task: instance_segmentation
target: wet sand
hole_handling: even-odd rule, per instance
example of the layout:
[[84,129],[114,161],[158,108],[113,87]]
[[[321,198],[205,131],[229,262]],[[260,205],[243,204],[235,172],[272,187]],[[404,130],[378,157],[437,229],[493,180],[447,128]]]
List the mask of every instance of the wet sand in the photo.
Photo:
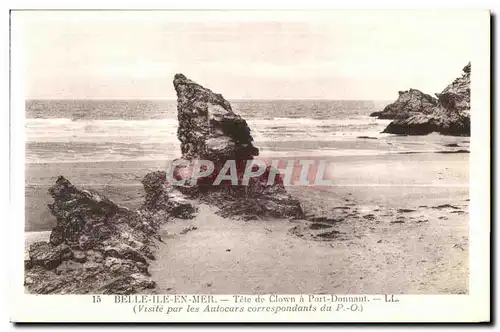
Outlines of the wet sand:
[[[329,228],[317,230],[310,228],[310,222],[281,220],[242,221],[225,219],[216,215],[211,207],[203,206],[195,220],[176,220],[164,226],[165,242],[156,249],[156,261],[152,262],[151,271],[161,293],[338,293],[399,293],[409,294],[468,293],[468,154],[444,154],[428,153],[381,156],[359,156],[331,158],[334,186],[321,188],[307,187],[289,187],[290,192],[301,200],[306,212],[313,214],[331,214],[345,219]],[[49,230],[56,222],[44,206],[52,200],[46,191],[59,175],[64,175],[75,184],[96,188],[120,204],[133,208],[140,206],[143,193],[140,180],[148,171],[163,168],[164,162],[52,164],[27,164],[27,188],[26,192],[27,230],[38,231]],[[339,235],[327,241],[314,241],[312,235],[333,230]],[[181,234],[183,230],[190,227],[198,228]],[[290,233],[294,226],[298,232]],[[303,234],[302,239],[295,234]]]
[[[360,214],[332,227],[339,233],[338,237],[330,241],[316,241],[300,238],[290,233],[290,229],[311,224],[300,221],[273,220],[244,222],[225,219],[215,215],[213,209],[204,205],[197,218],[191,221],[177,220],[166,225],[164,229],[165,244],[160,247],[150,270],[159,287],[158,293],[263,294],[271,293],[292,294],[298,293],[373,294],[387,293],[402,294],[430,294],[447,293],[460,294],[468,292],[468,267],[467,215],[450,216],[450,212],[428,208],[405,214],[402,222],[397,212],[384,210],[378,213],[371,208],[355,207]],[[375,213],[374,219],[367,219],[362,216]],[[448,219],[438,219],[446,215]]]

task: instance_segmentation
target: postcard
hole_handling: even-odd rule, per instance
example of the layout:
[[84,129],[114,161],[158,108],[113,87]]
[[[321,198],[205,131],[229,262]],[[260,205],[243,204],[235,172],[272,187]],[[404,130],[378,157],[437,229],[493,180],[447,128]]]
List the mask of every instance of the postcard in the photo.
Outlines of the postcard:
[[12,237],[11,320],[17,322],[482,322],[490,321],[490,167],[490,12],[486,10],[328,10],[322,11],[56,10],[12,10],[11,15],[11,156]]

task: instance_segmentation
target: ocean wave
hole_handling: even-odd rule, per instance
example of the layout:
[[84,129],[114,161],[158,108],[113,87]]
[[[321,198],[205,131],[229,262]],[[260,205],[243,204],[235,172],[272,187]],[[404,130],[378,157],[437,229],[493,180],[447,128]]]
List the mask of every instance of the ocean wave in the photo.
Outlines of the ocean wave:
[[[308,150],[286,151],[262,150],[258,158],[268,159],[285,158],[317,158],[322,157],[326,158],[335,157],[370,156],[398,155],[415,154],[436,153],[436,150],[423,150],[401,151],[375,150],[349,149],[323,149],[319,150]],[[90,158],[83,158],[74,155],[70,155],[55,157],[42,157],[44,158],[28,157],[25,161],[26,164],[40,164],[63,163],[90,163],[113,162],[163,162],[172,160],[180,156],[173,152],[172,154],[155,154],[147,156],[141,156],[110,154],[97,154]]]
[[[178,121],[174,118],[160,119],[136,120],[74,120],[67,118],[53,118],[51,119],[27,119],[25,124],[26,140],[30,142],[118,142],[126,140],[139,143],[144,142],[157,142],[177,140]],[[387,125],[383,121],[367,117],[353,119],[328,119],[322,120],[307,118],[276,118],[272,120],[254,119],[247,121],[256,141],[269,139],[274,140],[286,140],[291,137],[301,140],[327,140],[342,136],[354,136],[368,132],[377,134]]]
[[[40,163],[79,162],[79,160],[106,161],[145,161],[164,160],[181,152],[177,135],[178,122],[176,118],[137,120],[90,120],[63,118],[53,118],[49,119],[27,119],[25,124],[26,140],[26,163]],[[385,124],[379,120],[368,117],[359,117],[352,119],[329,119],[321,120],[309,118],[275,118],[271,120],[255,119],[248,120],[255,146],[259,147],[262,153],[279,154],[322,155],[349,155],[363,153],[373,155],[373,151],[356,153],[339,148],[339,144],[346,148],[345,141],[360,141],[355,137],[366,135],[383,139],[385,134],[380,134]],[[328,146],[335,146],[336,150],[329,150]],[[356,147],[363,149],[365,145]],[[326,150],[318,150],[319,146]]]
[[297,118],[285,117],[275,117],[271,119],[267,120],[259,119],[255,119],[247,120],[247,123],[251,123],[258,124],[265,122],[274,121],[278,121],[274,124],[281,124],[285,126],[293,124],[297,124],[330,125],[365,125],[385,123],[391,122],[387,120],[382,120],[375,118],[367,116],[359,116],[355,118],[333,119],[325,119],[309,118],[301,117]]
[[117,126],[125,126],[127,127],[140,125],[141,126],[170,126],[177,125],[178,120],[173,118],[161,119],[133,120],[117,119],[100,120],[92,119],[81,119],[59,118],[51,118],[47,119],[37,118],[27,118],[24,124],[28,127],[36,127],[41,126],[46,127],[66,125],[66,126],[79,127],[88,125]]
[[64,164],[73,163],[94,163],[117,162],[147,162],[166,161],[171,160],[174,158],[163,155],[164,156],[138,157],[133,157],[113,156],[115,157],[103,156],[93,157],[92,159],[70,158],[66,159],[62,158],[40,158],[42,159],[32,158],[26,159],[25,164],[47,164],[60,163]]
[[[44,126],[54,124],[54,125],[69,124],[78,125],[92,123],[99,123],[111,125],[133,125],[150,123],[159,125],[160,124],[173,124],[177,125],[178,121],[176,118],[152,119],[137,120],[119,119],[107,119],[103,120],[95,119],[91,119],[51,118],[26,118],[26,124],[30,126],[42,125]],[[390,122],[390,120],[382,120],[367,116],[361,116],[356,118],[340,119],[321,119],[301,117],[300,118],[288,117],[274,117],[266,119],[250,119],[246,122],[250,124],[277,123],[274,121],[278,121],[284,125],[291,124],[336,124],[340,125],[345,124],[363,124],[386,123]]]
[[138,142],[159,141],[165,140],[169,137],[176,137],[177,127],[177,119],[125,120],[74,120],[66,118],[54,118],[52,119],[26,119],[25,125],[26,141],[51,142],[62,142],[66,141],[83,142],[117,142],[125,140],[130,140]]

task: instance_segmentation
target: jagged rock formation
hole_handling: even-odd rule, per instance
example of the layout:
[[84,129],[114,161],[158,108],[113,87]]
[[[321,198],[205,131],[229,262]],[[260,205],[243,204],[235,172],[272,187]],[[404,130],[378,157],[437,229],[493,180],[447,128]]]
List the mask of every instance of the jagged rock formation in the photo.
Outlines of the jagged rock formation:
[[[78,189],[61,175],[49,192],[55,201],[47,207],[57,219],[57,224],[52,230],[49,242],[36,242],[29,247],[29,259],[25,261],[25,286],[29,292],[40,294],[81,294],[90,293],[113,294],[133,294],[150,291],[157,285],[150,279],[148,269],[149,263],[154,257],[151,247],[161,240],[158,234],[159,227],[171,218],[191,219],[197,212],[195,201],[203,202],[220,207],[219,213],[224,216],[238,216],[249,219],[265,216],[303,218],[304,214],[299,203],[288,194],[278,171],[268,166],[262,176],[250,178],[248,186],[241,185],[242,177],[247,161],[258,155],[260,151],[252,145],[253,139],[246,121],[232,111],[230,104],[221,96],[178,74],[173,81],[178,97],[178,115],[179,123],[178,136],[181,142],[182,157],[186,160],[205,159],[215,163],[215,172],[191,185],[177,186],[167,181],[167,172],[159,171],[147,174],[142,181],[146,195],[143,205],[136,212],[118,205],[94,190]],[[239,184],[223,183],[219,186],[211,184],[227,160],[235,160]],[[180,179],[191,176],[186,165],[176,170],[173,177]],[[270,175],[276,176],[273,184],[267,184]]]
[[438,100],[435,98],[416,89],[411,89],[407,91],[399,91],[399,97],[395,102],[386,106],[383,111],[371,113],[370,116],[378,117],[380,119],[391,119],[406,118],[415,114],[430,114],[434,108],[438,105]]
[[470,82],[471,64],[469,63],[463,69],[463,74],[446,87],[441,93],[437,94],[437,105],[434,107],[421,112],[414,112],[402,115],[398,115],[394,121],[382,132],[387,133],[409,135],[425,135],[433,132],[437,132],[445,135],[462,136],[470,136]]
[[[267,179],[274,171],[269,165],[260,177],[251,178],[248,186],[241,185],[242,178],[247,162],[259,154],[259,150],[253,145],[253,139],[246,121],[232,111],[231,105],[222,96],[190,80],[181,74],[176,74],[173,82],[178,98],[178,118],[179,122],[178,137],[181,143],[182,159],[189,161],[197,159],[208,160],[214,163],[215,168],[211,175],[198,179],[194,185],[188,186],[177,186],[174,191],[178,190],[192,198],[198,199],[221,208],[220,213],[225,216],[239,215],[245,218],[256,218],[260,216],[291,217],[302,217],[303,213],[298,201],[294,199],[287,193],[280,174],[276,175],[274,184],[267,185]],[[238,181],[238,185],[233,185],[228,181],[224,181],[219,185],[212,185],[227,160],[235,160]],[[179,166],[174,173],[175,180],[185,179],[190,184],[190,171],[189,166]],[[166,183],[165,174],[157,174],[156,178],[163,187],[169,187]]]
[[178,96],[177,103],[179,127],[178,128],[178,137],[181,143],[182,158],[189,160],[195,158],[210,160],[214,163],[220,161],[224,162],[229,159],[238,160],[246,160],[258,155],[260,151],[252,145],[253,139],[246,121],[232,111],[230,103],[223,98],[221,94],[217,94],[188,79],[183,74],[176,74],[173,83]]
[[29,251],[29,260],[25,261],[25,285],[31,293],[46,294],[52,293],[67,294],[99,293],[108,294],[124,294],[139,293],[155,287],[155,283],[149,278],[148,261],[154,258],[151,248],[155,240],[160,240],[157,234],[158,225],[149,222],[138,213],[116,204],[94,190],[78,189],[61,175],[49,190],[50,195],[54,198],[54,203],[49,205],[49,209],[57,219],[57,224],[52,230],[49,242],[38,242],[31,245]]
[[189,219],[193,218],[198,209],[179,191],[166,182],[166,172],[162,171],[155,171],[147,174],[142,181],[146,193],[145,200],[140,210],[140,213],[154,224],[161,224],[167,221],[169,217],[172,217],[184,219]]

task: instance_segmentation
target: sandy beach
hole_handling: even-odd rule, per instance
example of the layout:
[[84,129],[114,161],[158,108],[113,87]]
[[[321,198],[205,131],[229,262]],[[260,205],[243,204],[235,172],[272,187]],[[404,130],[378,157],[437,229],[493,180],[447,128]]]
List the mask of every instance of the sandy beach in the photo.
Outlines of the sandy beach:
[[[166,242],[156,249],[156,260],[152,262],[151,271],[160,293],[212,293],[216,294],[239,293],[384,293],[425,294],[447,293],[460,294],[468,292],[468,153],[418,153],[375,156],[330,157],[334,186],[322,187],[306,187],[292,186],[287,189],[301,201],[307,214],[324,215],[342,220],[324,229],[310,221],[269,220],[247,221],[225,219],[215,214],[215,208],[203,205],[194,220],[175,220],[166,224],[162,231]],[[27,243],[48,237],[48,230],[56,223],[45,206],[52,201],[46,191],[58,175],[64,175],[79,186],[95,188],[113,200],[130,208],[139,208],[144,194],[140,180],[147,172],[164,167],[165,162],[152,162],[27,164],[26,215]],[[332,231],[336,236],[324,239],[316,235]]]

